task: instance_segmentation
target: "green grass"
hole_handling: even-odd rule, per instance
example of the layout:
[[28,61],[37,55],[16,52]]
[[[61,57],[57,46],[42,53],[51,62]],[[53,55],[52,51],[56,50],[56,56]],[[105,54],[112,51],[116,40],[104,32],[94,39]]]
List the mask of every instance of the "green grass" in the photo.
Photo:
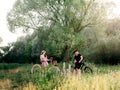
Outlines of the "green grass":
[[[1,62],[0,67],[0,82],[4,82],[1,80],[9,80],[11,84],[10,83],[10,87],[6,87],[3,83],[4,87],[4,89],[12,89],[17,88],[22,90],[23,88],[27,88],[27,87],[31,88],[35,88],[39,90],[52,90],[56,87],[59,87],[63,85],[64,84],[65,76],[61,75],[62,74],[57,75],[52,71],[48,71],[44,72],[41,74],[32,74],[31,75],[30,70],[33,64],[8,64],[4,63],[2,64]],[[113,66],[105,65],[97,65],[89,63],[86,64],[89,65],[93,70],[93,74],[86,73],[82,73],[82,80],[85,81],[83,80],[88,80],[88,82],[92,82],[91,80],[95,78],[93,77],[101,76],[101,77],[107,74],[110,75],[108,74],[114,73],[120,71],[120,65]],[[15,73],[7,71],[10,69],[13,69],[14,71],[15,68],[19,68],[19,72]],[[63,63],[59,64],[59,66],[61,69],[62,71],[62,64]],[[3,89],[2,85],[1,87],[0,85],[0,89]],[[66,66],[68,66],[67,64]],[[86,83],[87,85],[87,82]]]
[[20,64],[14,63],[8,64],[10,63],[0,63],[0,70],[12,69],[15,68],[20,67]]

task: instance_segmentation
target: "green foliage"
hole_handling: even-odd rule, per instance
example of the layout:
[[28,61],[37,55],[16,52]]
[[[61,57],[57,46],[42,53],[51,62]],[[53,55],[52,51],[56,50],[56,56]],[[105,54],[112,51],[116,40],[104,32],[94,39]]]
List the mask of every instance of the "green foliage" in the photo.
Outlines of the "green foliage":
[[[8,21],[9,25],[11,31],[14,31],[21,27],[24,31],[30,31],[31,29],[35,32],[30,36],[28,40],[25,36],[25,38],[21,39],[23,41],[17,41],[10,53],[5,57],[12,57],[11,61],[15,62],[16,57],[17,59],[19,58],[18,62],[22,63],[27,62],[29,63],[33,61],[36,63],[36,61],[39,62],[39,56],[41,52],[41,50],[45,49],[47,51],[48,57],[53,56],[57,57],[61,60],[68,61],[72,59],[73,52],[76,48],[77,49],[83,54],[83,56],[91,61],[101,63],[111,63],[111,65],[114,58],[115,63],[119,63],[119,51],[118,45],[116,50],[111,49],[111,47],[116,47],[115,43],[118,42],[119,45],[119,41],[115,39],[105,39],[106,37],[109,38],[113,36],[117,35],[117,39],[120,36],[116,34],[119,32],[119,23],[118,25],[119,20],[117,21],[112,21],[112,24],[107,23],[105,18],[106,14],[106,5],[96,0],[34,0],[36,1],[30,0],[17,0],[13,8],[9,13],[7,19],[8,17]],[[8,58],[4,60],[10,61],[8,59]],[[105,36],[108,35],[109,37]],[[117,27],[114,26],[117,25]],[[100,40],[105,40],[103,41]]]
[[44,30],[43,28],[38,31],[34,32],[35,36],[32,40],[32,56],[39,56],[42,50],[43,48],[44,50],[44,46],[48,38],[49,33],[50,35],[50,30]]
[[11,64],[4,63],[0,63],[0,70],[2,70],[13,69],[19,67],[20,65],[16,63],[15,65],[15,63]]
[[108,41],[101,41],[96,48],[95,52],[94,53],[95,58],[94,58],[96,63],[113,64],[117,64],[120,63],[119,53],[120,55],[119,44],[120,44],[119,40],[118,40],[115,38],[110,38],[112,39],[108,39]]
[[[15,61],[16,57],[20,63],[26,62],[30,63],[33,59],[33,58],[38,61],[41,50],[45,49],[47,52],[48,56],[53,56],[57,57],[61,60],[68,61],[72,59],[72,55],[74,50],[76,49],[80,50],[80,52],[84,54],[85,57],[91,56],[90,57],[95,60],[94,57],[94,53],[96,48],[98,44],[97,43],[99,37],[96,36],[100,34],[96,34],[96,33],[98,29],[101,34],[103,28],[102,24],[105,19],[106,14],[105,5],[96,0],[33,0],[17,0],[12,10],[8,13],[8,17],[7,17],[9,25],[10,31],[14,31],[20,28],[24,31],[29,31],[32,29],[34,32],[30,39],[23,38],[23,40],[21,41],[16,42],[13,49],[10,51],[12,52],[7,55],[12,58],[11,61],[15,62],[16,60]],[[100,31],[99,27],[100,28],[102,29]],[[25,40],[27,40],[27,44],[26,42]],[[83,34],[88,33],[85,35]],[[85,32],[85,33],[82,32],[86,31]],[[16,54],[16,55],[13,54],[17,53]],[[16,44],[19,43],[18,45]]]
[[51,72],[47,71],[49,72],[46,72],[44,76],[38,79],[37,82],[38,89],[48,90],[52,89],[50,90],[54,89],[54,87],[60,84],[61,82],[62,84],[62,78],[60,82],[60,80],[61,76],[59,75],[55,75],[55,73]]
[[3,58],[4,60],[4,58],[9,52],[12,47],[12,44],[10,44],[7,46],[0,47],[1,51],[0,52],[0,62],[4,62]]
[[32,60],[31,55],[32,49],[31,38],[32,37],[27,36],[25,37],[23,37],[19,38],[17,42],[12,45],[13,46],[8,47],[8,49],[6,48],[8,50],[4,50],[3,48],[5,54],[4,55],[1,59],[2,59],[2,62],[13,63],[31,63],[32,62],[31,58]]
[[[119,54],[120,54],[119,44],[120,44],[119,40],[120,36],[119,33],[120,35],[119,24],[119,19],[112,19],[114,20],[109,20],[107,24],[106,22],[99,26],[95,28],[95,27],[91,30],[90,30],[85,33],[86,32],[81,32],[86,36],[82,36],[85,38],[85,42],[86,48],[84,54],[88,59],[89,60],[96,63],[101,64],[119,64],[120,62]],[[91,32],[89,31],[93,31]]]
[[[30,82],[32,82],[35,86],[36,84],[37,88],[41,90],[41,89],[44,90],[42,89],[49,90],[50,88],[52,89],[62,81],[58,80],[61,78],[60,75],[54,75],[56,74],[52,71],[46,71],[41,75],[36,74],[32,74],[31,75],[30,70],[32,66],[29,64],[20,64],[22,65],[16,64],[3,64],[5,65],[3,66],[7,65],[7,67],[15,66],[17,65],[16,69],[17,68],[19,68],[20,71],[16,73],[12,73],[5,71],[8,69],[4,69],[4,70],[0,75],[0,79],[8,79],[12,81],[12,84],[11,89],[17,88],[21,88],[20,87],[25,85],[29,83]],[[4,65],[2,64],[0,64],[0,68],[1,67]],[[13,69],[12,67],[11,69]],[[1,73],[1,69],[0,71]]]
[[70,60],[70,56],[71,57],[73,53],[76,48],[82,49],[84,47],[83,44],[83,40],[81,38],[81,34],[79,33],[75,33],[73,30],[66,27],[62,27],[59,25],[54,25],[56,26],[52,27],[50,31],[51,31],[49,35],[48,34],[48,38],[45,44],[45,47],[44,47],[48,52],[49,54],[60,58],[66,60],[64,59],[69,60]]
[[34,33],[36,33],[36,37],[33,39],[32,44],[32,54],[33,56],[37,55],[39,57],[40,54],[43,49],[45,49],[47,52],[48,56],[51,56],[49,57],[53,56],[58,58],[62,60],[64,59],[65,61],[65,59],[70,60],[70,58],[72,55],[74,50],[77,48],[80,50],[83,50],[84,46],[83,41],[81,37],[81,34],[79,33],[75,33],[72,29],[70,30],[69,28],[60,26],[61,25],[57,24],[47,30],[44,30],[44,29],[37,32]]
[[31,30],[29,29],[37,30],[41,27],[48,27],[57,23],[58,23],[62,26],[68,26],[72,28],[75,32],[78,32],[82,30],[87,27],[92,27],[90,26],[95,25],[103,19],[105,15],[105,10],[104,5],[94,0],[53,0],[55,1],[51,0],[17,0],[17,1],[14,6],[14,7],[8,15],[8,20],[9,26],[11,31],[15,31],[17,28],[21,28],[21,26],[24,31]]

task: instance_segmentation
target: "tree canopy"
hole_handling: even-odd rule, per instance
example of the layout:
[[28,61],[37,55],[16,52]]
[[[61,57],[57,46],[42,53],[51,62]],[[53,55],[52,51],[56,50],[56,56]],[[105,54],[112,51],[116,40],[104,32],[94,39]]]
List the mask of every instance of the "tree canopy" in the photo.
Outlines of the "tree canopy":
[[25,31],[33,29],[33,30],[37,30],[42,27],[50,27],[56,24],[57,23],[63,27],[67,27],[73,30],[75,31],[73,32],[78,32],[82,30],[86,27],[90,27],[97,24],[101,22],[101,21],[104,17],[105,11],[104,6],[98,2],[94,0],[17,0],[13,8],[9,13],[7,17],[8,19],[9,27],[11,31],[14,31],[18,29],[22,29]]
[[[118,48],[112,53],[113,50],[109,48],[113,45],[109,46],[106,45],[109,45],[113,39],[108,39],[111,35],[114,36],[114,35],[110,34],[111,31],[115,33],[115,36],[119,30],[116,30],[116,32],[112,31],[111,27],[112,27],[113,23],[111,24],[109,28],[108,22],[104,22],[106,21],[106,7],[103,3],[98,0],[17,0],[12,10],[8,13],[7,18],[9,26],[10,31],[14,32],[18,30],[21,30],[25,32],[33,31],[32,35],[21,38],[14,44],[14,48],[10,49],[12,53],[9,53],[9,56],[13,56],[16,52],[15,58],[26,58],[26,62],[30,62],[31,58],[38,58],[41,51],[41,50],[45,49],[47,52],[48,56],[53,56],[58,57],[61,61],[63,60],[67,61],[72,59],[74,49],[79,49],[81,54],[82,53],[88,57],[92,60],[99,63],[101,62],[105,63],[111,61],[115,55],[117,61],[119,60],[118,55],[119,54],[114,54],[117,52]],[[107,43],[103,42],[107,41]],[[113,46],[115,46],[114,43]],[[108,56],[110,55],[111,57]]]

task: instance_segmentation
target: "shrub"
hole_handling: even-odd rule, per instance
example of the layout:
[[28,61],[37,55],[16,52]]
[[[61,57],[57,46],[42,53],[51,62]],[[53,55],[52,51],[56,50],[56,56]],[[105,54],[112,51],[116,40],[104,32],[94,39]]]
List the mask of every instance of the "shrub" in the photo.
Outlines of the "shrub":
[[107,39],[100,41],[96,47],[95,46],[94,53],[92,53],[90,57],[94,58],[91,60],[94,60],[95,63],[108,64],[115,65],[119,63],[120,63],[120,56],[119,58],[120,54],[120,46],[119,48],[120,43],[118,39],[114,38],[111,38]]

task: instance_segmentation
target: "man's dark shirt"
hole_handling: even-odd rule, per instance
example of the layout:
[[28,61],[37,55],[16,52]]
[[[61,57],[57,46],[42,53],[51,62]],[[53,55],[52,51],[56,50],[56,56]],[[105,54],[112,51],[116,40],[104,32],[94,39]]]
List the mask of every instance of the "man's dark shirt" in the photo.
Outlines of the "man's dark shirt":
[[79,62],[81,59],[81,54],[76,55],[78,56],[75,55],[74,59],[78,62],[75,63],[75,65],[74,69],[77,69],[75,68],[80,69],[81,63],[81,61],[79,64]]
[[75,63],[79,63],[79,62],[81,59],[81,54],[78,54],[76,57],[76,54],[74,58],[77,62]]

